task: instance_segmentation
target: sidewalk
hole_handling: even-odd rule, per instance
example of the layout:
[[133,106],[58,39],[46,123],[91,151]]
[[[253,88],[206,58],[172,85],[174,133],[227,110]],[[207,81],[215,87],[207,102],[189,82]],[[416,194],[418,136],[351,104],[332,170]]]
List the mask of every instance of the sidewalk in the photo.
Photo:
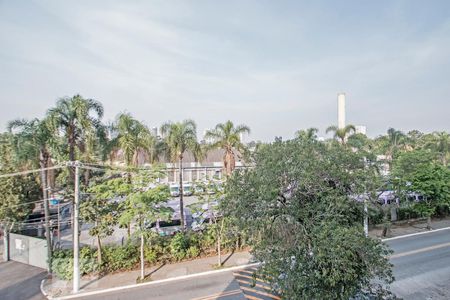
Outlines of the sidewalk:
[[[203,258],[177,263],[155,266],[146,269],[146,276],[150,276],[151,281],[159,280],[187,275],[215,270],[214,265],[217,265],[218,256]],[[80,279],[80,292],[84,292],[104,289],[114,287],[136,284],[136,280],[140,275],[140,270],[134,270],[125,272],[109,274],[102,277],[90,277],[86,276]],[[70,295],[72,291],[72,282],[53,278],[46,281],[43,286],[43,290],[51,297]],[[237,252],[225,254],[221,257],[225,267],[229,267],[243,265],[250,263],[251,255],[247,252]]]
[[[391,234],[385,238],[400,236],[404,235],[421,232],[425,232],[430,231],[426,227],[427,225],[426,220],[420,220],[408,223],[398,224],[391,224]],[[435,229],[450,227],[450,218],[446,218],[442,219],[432,219],[432,228]],[[373,237],[383,238],[382,235],[383,225],[378,225],[369,231],[369,235]]]
[[[146,276],[150,277],[152,282],[159,280],[215,270],[214,265],[216,265],[218,257],[214,256],[212,257],[202,258],[194,260],[177,263],[155,266],[146,269]],[[140,275],[140,270],[108,274],[102,277],[88,276],[83,277],[80,282],[80,292],[85,292],[104,289],[114,287],[136,284],[136,280]],[[72,282],[54,278],[45,282],[42,289],[51,297],[70,295],[72,292]],[[399,225],[393,224],[391,227],[391,237],[399,236],[419,232],[426,232],[426,220],[422,220],[411,223],[407,223]],[[222,261],[225,261],[224,267],[230,267],[248,264],[251,262],[251,256],[249,252],[237,252],[226,254],[222,256]],[[433,220],[432,225],[433,229],[437,229],[446,227],[450,227],[450,218],[439,220]],[[369,231],[369,236],[381,238],[382,226],[377,226]]]

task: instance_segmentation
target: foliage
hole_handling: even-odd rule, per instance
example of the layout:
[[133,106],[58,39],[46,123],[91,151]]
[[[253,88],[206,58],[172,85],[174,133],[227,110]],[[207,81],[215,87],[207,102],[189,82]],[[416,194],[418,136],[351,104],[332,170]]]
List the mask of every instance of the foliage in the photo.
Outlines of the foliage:
[[123,151],[124,159],[127,166],[137,166],[139,154],[142,153],[150,154],[150,161],[153,163],[157,158],[157,154],[154,153],[156,141],[156,137],[152,136],[147,126],[135,119],[129,113],[122,113],[117,118],[114,124],[112,125],[111,130],[117,134],[117,137],[113,138],[109,143],[106,154],[116,153],[119,148]]
[[362,207],[351,196],[374,192],[367,189],[376,174],[374,168],[365,164],[363,157],[347,148],[336,144],[309,143],[302,140],[284,142],[278,141],[260,148],[255,155],[255,168],[238,173],[231,177],[228,183],[224,203],[225,212],[238,220],[242,229],[247,229],[254,238],[252,242],[253,250],[256,259],[264,262],[261,272],[271,283],[273,288],[279,289],[286,299],[348,299],[371,290],[378,295],[387,291],[375,288],[374,279],[388,284],[393,281],[392,266],[386,256],[390,253],[387,247],[377,240],[365,237],[362,226]]
[[61,132],[64,137],[69,160],[76,161],[76,148],[83,154],[87,148],[87,142],[91,141],[95,141],[95,138],[104,134],[104,128],[101,124],[100,120],[103,115],[103,107],[101,103],[92,99],[85,99],[80,95],[76,95],[70,98],[65,97],[58,100],[55,107],[48,110],[48,124],[57,137]]
[[211,139],[212,143],[208,146],[211,148],[216,148],[223,149],[224,151],[223,161],[225,173],[229,176],[235,168],[235,163],[236,159],[235,151],[237,151],[241,154],[245,154],[247,150],[245,146],[241,140],[241,134],[245,133],[250,134],[250,129],[247,125],[242,125],[234,126],[232,121],[228,120],[227,122],[223,123],[217,124],[213,130],[208,130],[205,135],[205,139]]
[[[11,226],[15,223],[22,221],[30,214],[34,205],[30,203],[39,199],[40,195],[40,189],[35,177],[32,175],[23,175],[17,176],[0,178],[0,222],[5,226]],[[17,172],[17,157],[12,142],[12,138],[10,134],[0,134],[0,174],[5,174]]]
[[103,250],[104,258],[105,269],[108,271],[125,270],[130,270],[136,267],[139,260],[139,248],[131,243],[128,243],[123,246],[105,246]]
[[[52,270],[59,278],[63,279],[68,280],[72,279],[73,273],[73,251],[70,249],[66,250],[57,250],[53,252],[52,263]],[[96,251],[88,247],[82,247],[80,250],[79,262],[80,274],[82,276],[93,272],[97,270],[99,266],[96,261],[95,256]]]
[[326,129],[326,133],[333,132],[334,136],[334,138],[339,140],[342,144],[345,144],[347,139],[350,135],[356,131],[356,129],[354,125],[348,125],[343,128],[337,128],[339,127],[332,125],[334,126],[330,126]]
[[181,260],[186,257],[187,251],[189,248],[189,240],[188,236],[184,233],[177,233],[172,239],[170,245],[171,253],[176,259]]

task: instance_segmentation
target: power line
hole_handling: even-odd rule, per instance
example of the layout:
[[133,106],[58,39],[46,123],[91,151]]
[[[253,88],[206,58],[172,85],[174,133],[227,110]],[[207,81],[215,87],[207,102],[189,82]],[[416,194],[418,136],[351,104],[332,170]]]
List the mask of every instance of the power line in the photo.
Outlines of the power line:
[[13,173],[5,174],[1,174],[0,177],[1,178],[11,177],[21,175],[25,175],[40,172],[46,170],[52,170],[62,168],[67,166],[56,165],[58,166],[56,166],[45,168],[37,169],[24,171]]

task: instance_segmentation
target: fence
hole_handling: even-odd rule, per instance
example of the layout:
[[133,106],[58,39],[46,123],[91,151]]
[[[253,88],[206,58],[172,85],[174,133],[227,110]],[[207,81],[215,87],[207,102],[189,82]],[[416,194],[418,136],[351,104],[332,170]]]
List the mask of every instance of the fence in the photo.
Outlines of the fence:
[[10,259],[19,262],[42,268],[47,270],[47,249],[46,240],[33,237],[10,233],[9,236],[9,253]]

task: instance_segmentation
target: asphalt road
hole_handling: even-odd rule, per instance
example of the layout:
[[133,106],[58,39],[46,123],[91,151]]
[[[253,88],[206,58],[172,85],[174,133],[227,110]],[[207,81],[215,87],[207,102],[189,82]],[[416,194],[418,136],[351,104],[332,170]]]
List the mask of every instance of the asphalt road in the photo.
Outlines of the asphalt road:
[[[394,251],[391,261],[394,265],[394,274],[397,280],[390,288],[399,296],[405,299],[450,299],[450,229],[441,231],[386,241]],[[83,299],[130,299],[134,300],[145,299],[163,300],[176,299],[193,299],[200,300],[219,299],[224,300],[245,299],[243,292],[246,292],[246,288],[242,286],[241,280],[229,271],[218,275],[199,277],[195,279],[158,284],[91,296],[83,296]],[[272,297],[264,297],[254,294],[252,299],[276,299]]]
[[21,263],[9,261],[0,263],[0,299],[5,300],[40,300],[45,298],[40,291],[40,284],[47,274],[46,270],[34,267]]
[[[395,251],[390,260],[394,265],[394,273],[396,280],[391,288],[399,296],[405,299],[450,299],[450,229],[391,240],[386,242]],[[84,295],[76,299],[123,299],[138,300],[142,299],[165,300],[179,299],[210,300],[214,299],[229,300],[241,300],[250,295],[249,299],[278,299],[272,295],[264,295],[264,286],[259,292],[252,289],[247,279],[251,278],[251,274],[247,269],[237,272],[225,272],[193,278],[162,283],[157,283],[88,296]],[[45,277],[45,271],[40,269],[14,262],[0,263],[0,299],[45,299],[38,290],[41,279]]]
[[83,296],[78,299],[99,300],[130,299],[133,300],[147,299],[158,300],[172,300],[177,299],[181,300],[185,299],[206,300],[218,299],[225,300],[246,300],[242,292],[232,273],[230,272],[225,272],[217,274],[172,282],[144,286],[113,292],[104,293],[90,296]]
[[392,290],[399,296],[405,299],[450,299],[450,230],[444,230],[435,232],[387,241],[387,242],[394,251],[391,261],[394,265],[394,275],[396,280],[392,286]]

